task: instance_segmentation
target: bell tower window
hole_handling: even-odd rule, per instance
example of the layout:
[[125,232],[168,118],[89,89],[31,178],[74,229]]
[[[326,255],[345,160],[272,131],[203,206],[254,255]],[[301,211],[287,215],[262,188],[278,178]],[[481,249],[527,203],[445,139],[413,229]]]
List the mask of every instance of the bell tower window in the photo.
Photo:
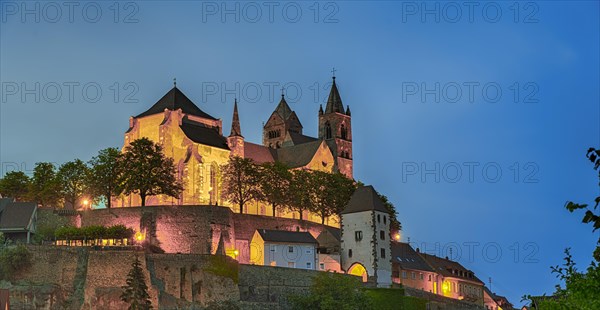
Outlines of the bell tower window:
[[325,125],[325,138],[327,139],[331,139],[332,137],[332,131],[331,126],[329,122],[328,121]]
[[342,124],[341,127],[341,138],[345,140],[347,140],[347,130],[344,124]]

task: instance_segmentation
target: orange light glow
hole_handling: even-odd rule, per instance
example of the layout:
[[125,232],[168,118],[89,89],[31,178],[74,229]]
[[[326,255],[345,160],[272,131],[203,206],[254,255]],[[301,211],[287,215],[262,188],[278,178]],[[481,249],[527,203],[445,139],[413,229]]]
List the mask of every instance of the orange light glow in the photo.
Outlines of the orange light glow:
[[397,233],[394,235],[394,239],[397,241],[399,241],[401,237],[399,233]]
[[136,232],[135,237],[136,240],[140,242],[144,240],[145,238],[145,236],[140,232]]

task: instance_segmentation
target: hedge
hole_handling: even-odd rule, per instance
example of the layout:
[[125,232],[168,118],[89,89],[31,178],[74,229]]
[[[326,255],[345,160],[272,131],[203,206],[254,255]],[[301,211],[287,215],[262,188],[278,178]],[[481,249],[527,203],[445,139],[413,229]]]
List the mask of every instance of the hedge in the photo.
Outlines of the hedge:
[[78,240],[109,239],[124,239],[126,238],[131,239],[134,235],[134,230],[123,225],[116,225],[108,227],[95,225],[78,228],[73,226],[64,226],[57,229],[54,234],[56,239],[65,240]]

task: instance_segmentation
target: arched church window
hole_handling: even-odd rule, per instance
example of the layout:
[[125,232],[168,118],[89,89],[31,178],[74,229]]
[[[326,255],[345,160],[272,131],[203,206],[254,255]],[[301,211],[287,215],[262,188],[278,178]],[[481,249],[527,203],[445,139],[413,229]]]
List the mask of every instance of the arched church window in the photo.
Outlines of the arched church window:
[[341,127],[341,138],[346,140],[347,138],[347,130],[344,124],[342,124]]
[[332,137],[332,131],[331,126],[329,122],[328,121],[325,125],[325,135],[326,139],[331,139]]

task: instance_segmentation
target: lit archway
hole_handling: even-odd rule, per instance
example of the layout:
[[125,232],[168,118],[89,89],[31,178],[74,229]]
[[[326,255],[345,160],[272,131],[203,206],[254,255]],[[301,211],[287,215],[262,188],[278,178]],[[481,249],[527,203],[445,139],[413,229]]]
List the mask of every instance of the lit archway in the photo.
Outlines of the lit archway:
[[361,264],[359,263],[355,263],[349,268],[347,273],[353,275],[361,277],[363,282],[367,282],[368,278],[368,274],[365,267]]

